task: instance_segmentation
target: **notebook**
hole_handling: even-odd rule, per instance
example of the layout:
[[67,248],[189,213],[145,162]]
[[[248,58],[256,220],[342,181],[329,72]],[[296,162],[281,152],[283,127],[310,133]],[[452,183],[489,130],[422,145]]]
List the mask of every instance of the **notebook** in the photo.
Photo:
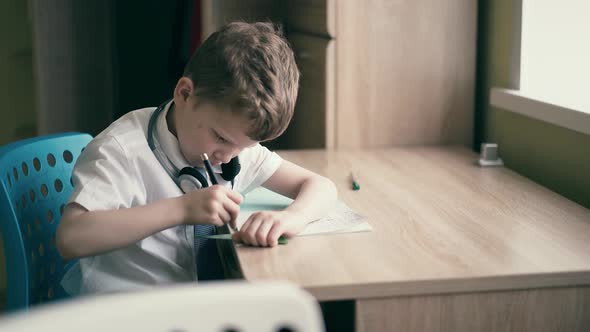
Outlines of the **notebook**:
[[[361,232],[372,231],[372,228],[365,217],[355,212],[351,209],[342,201],[338,201],[333,210],[329,212],[326,216],[310,223],[298,236],[304,236],[321,234],[340,233]],[[264,210],[283,210],[294,200],[261,187],[252,191],[245,196],[245,199],[240,208],[240,212],[237,219],[237,225],[239,229],[252,213]]]

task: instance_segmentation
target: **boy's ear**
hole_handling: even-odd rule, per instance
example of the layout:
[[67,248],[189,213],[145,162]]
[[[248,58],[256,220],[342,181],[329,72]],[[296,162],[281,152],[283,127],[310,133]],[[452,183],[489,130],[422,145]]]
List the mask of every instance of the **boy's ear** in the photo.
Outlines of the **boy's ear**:
[[193,83],[191,79],[187,77],[182,77],[178,81],[174,91],[174,99],[176,104],[181,104],[186,103],[188,99],[193,93],[194,88]]

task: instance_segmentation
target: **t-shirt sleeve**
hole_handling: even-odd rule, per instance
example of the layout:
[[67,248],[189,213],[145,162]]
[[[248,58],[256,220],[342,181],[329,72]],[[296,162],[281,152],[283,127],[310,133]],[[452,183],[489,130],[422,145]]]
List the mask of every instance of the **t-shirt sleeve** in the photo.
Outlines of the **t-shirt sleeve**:
[[240,155],[241,171],[237,178],[237,188],[243,195],[260,186],[272,176],[282,163],[282,158],[277,154],[269,150],[265,147],[257,143],[254,147],[244,150]]
[[73,191],[68,202],[76,202],[89,210],[107,210],[131,207],[137,195],[143,191],[138,184],[136,173],[124,150],[116,139],[111,136],[99,136],[90,142],[78,159],[72,173]]

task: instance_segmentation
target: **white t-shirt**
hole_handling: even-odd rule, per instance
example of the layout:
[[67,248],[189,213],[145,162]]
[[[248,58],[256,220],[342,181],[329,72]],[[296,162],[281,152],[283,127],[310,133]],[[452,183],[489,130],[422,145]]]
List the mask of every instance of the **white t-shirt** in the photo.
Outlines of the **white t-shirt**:
[[[183,193],[159,162],[147,143],[148,122],[155,108],[145,108],[128,113],[113,123],[90,142],[78,159],[73,171],[74,189],[69,201],[78,203],[90,211],[118,209],[149,204],[161,199],[179,196]],[[78,264],[68,271],[62,280],[62,285],[69,294],[81,294],[130,290],[168,283],[196,281],[195,258],[193,248],[193,226],[181,225],[157,233],[127,247],[104,254],[80,259]],[[234,190],[244,194],[261,185],[279,168],[282,158],[258,144],[239,153],[241,170],[234,180]],[[186,162],[178,148],[178,141],[168,130],[165,118],[169,103],[158,119],[158,138],[167,155],[173,155],[170,159],[180,170]]]

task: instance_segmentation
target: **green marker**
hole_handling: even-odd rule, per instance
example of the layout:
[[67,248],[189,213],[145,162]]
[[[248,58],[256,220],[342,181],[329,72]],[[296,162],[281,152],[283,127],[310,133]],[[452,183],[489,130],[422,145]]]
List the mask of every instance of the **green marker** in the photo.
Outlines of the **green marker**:
[[356,191],[360,190],[360,186],[354,175],[354,174],[351,170],[351,176],[352,188],[355,192]]

